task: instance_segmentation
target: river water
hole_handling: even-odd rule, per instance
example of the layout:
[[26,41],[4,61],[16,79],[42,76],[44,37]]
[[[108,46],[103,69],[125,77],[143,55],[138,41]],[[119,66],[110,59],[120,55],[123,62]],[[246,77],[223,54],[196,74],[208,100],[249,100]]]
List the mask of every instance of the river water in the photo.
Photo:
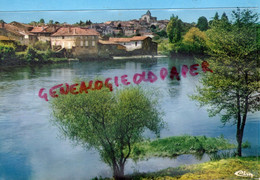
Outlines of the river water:
[[[90,179],[96,176],[111,176],[111,171],[109,167],[101,161],[98,154],[93,150],[86,150],[69,142],[61,137],[57,128],[50,123],[51,115],[51,111],[49,103],[38,97],[38,93],[41,88],[48,89],[55,85],[63,83],[72,83],[75,78],[93,79],[98,76],[104,78],[127,75],[131,84],[133,75],[137,73],[152,71],[155,75],[159,76],[161,68],[167,68],[169,72],[174,65],[180,73],[181,65],[191,65],[195,63],[192,58],[175,59],[163,58],[159,58],[154,60],[149,59],[131,60],[88,61],[84,62],[75,62],[49,65],[16,67],[9,68],[5,67],[0,69],[0,179]],[[188,74],[186,78],[182,77],[180,81],[172,80],[167,76],[165,80],[159,79],[155,83],[143,82],[139,85],[146,87],[156,89],[160,92],[160,101],[162,109],[165,113],[164,120],[167,124],[167,128],[161,132],[161,137],[173,136],[186,134],[191,135],[205,135],[211,137],[216,137],[222,135],[232,143],[235,143],[235,133],[236,127],[231,123],[223,127],[218,116],[209,118],[205,107],[199,108],[194,101],[191,101],[188,96],[194,93],[195,87],[198,83],[200,76],[203,72],[199,72],[198,76],[192,76]],[[153,158],[135,163],[129,159],[125,169],[125,173],[156,171],[170,166],[175,167],[185,164],[190,164],[203,162],[209,160],[207,154],[199,158],[189,155],[183,155],[174,159],[164,158]],[[247,123],[245,129],[244,141],[250,141],[252,148],[243,151],[244,155],[258,155],[259,149],[259,138],[260,112],[249,114]],[[146,135],[152,137],[148,132]]]

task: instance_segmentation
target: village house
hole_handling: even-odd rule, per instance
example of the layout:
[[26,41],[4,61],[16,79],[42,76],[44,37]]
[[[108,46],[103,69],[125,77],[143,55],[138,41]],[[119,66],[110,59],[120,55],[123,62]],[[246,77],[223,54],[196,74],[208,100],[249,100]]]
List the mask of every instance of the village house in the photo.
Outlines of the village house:
[[3,22],[3,23],[0,24],[0,35],[5,36],[11,39],[12,40],[19,41],[21,44],[26,45],[33,44],[37,41],[37,37],[34,34],[30,33],[30,31],[32,28],[32,26],[23,24],[22,23],[14,22],[7,24]]
[[125,36],[133,36],[137,34],[137,31],[133,28],[124,28],[123,32]]
[[113,56],[122,56],[126,55],[127,51],[126,52],[126,47],[122,45],[111,41],[99,40],[98,51],[98,56],[102,58],[111,58]]
[[157,54],[157,43],[153,42],[152,39],[152,38],[145,36],[135,36],[131,38],[109,38],[109,42],[111,42],[122,45],[123,46],[127,49],[125,50],[129,52],[132,51],[136,51],[132,54]]
[[61,28],[51,35],[51,45],[53,49],[57,49],[57,48],[61,49],[65,49],[74,57],[80,58],[93,57],[97,56],[98,52],[98,46],[99,34],[96,30],[92,29],[85,29],[78,27],[61,27]]
[[51,40],[51,34],[55,33],[60,27],[56,26],[57,25],[54,25],[50,26],[43,26],[37,27],[39,26],[33,27],[34,28],[30,31],[31,33],[36,35],[39,41],[48,42],[52,41]]

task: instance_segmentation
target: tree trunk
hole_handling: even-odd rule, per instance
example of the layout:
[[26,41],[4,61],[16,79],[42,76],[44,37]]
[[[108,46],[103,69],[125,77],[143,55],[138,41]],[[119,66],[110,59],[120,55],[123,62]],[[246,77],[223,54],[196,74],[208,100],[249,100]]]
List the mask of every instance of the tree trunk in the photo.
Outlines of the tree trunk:
[[237,134],[237,141],[238,145],[237,150],[237,154],[240,158],[242,155],[242,137],[241,132],[242,131],[238,130],[239,134]]
[[125,179],[124,174],[124,165],[119,166],[117,165],[113,165],[113,176],[115,179],[116,180],[124,180]]

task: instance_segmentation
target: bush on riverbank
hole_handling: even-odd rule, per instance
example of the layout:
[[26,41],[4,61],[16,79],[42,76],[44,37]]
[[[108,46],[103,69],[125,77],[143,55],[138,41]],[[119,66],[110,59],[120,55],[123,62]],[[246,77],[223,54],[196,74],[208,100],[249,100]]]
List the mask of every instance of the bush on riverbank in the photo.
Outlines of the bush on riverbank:
[[233,144],[230,144],[227,140],[222,137],[215,138],[203,136],[191,136],[185,135],[183,136],[175,136],[151,141],[147,141],[140,143],[135,144],[132,149],[132,152],[131,157],[134,159],[139,159],[156,156],[161,157],[173,157],[178,155],[187,154],[196,154],[211,153],[219,151],[217,150],[231,149],[237,147]]
[[165,55],[169,55],[173,56],[178,54],[187,55],[204,55],[206,50],[207,50],[206,41],[206,37],[207,39],[205,32],[200,31],[198,28],[194,27],[193,27],[188,30],[188,31],[178,42],[170,43],[169,43],[167,39],[157,40],[158,46],[158,53],[161,54]]
[[50,49],[48,49],[44,51],[40,51],[29,45],[25,51],[17,52],[15,51],[15,47],[14,47],[10,45],[4,45],[0,44],[0,64],[9,66],[10,65],[16,65],[35,64],[55,63],[60,62],[66,62],[67,60],[68,59],[64,57],[64,52],[55,52]]
[[15,56],[15,46],[11,44],[6,44],[0,43],[0,61],[4,63],[6,61],[13,59]]

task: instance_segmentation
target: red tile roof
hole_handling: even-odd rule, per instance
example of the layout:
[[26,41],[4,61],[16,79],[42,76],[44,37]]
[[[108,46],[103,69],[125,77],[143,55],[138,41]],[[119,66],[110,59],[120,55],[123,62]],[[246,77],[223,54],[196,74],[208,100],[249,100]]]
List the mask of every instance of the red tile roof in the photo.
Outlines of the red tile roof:
[[33,29],[29,32],[36,33],[52,33],[56,32],[59,28],[60,27],[50,26],[44,26],[40,27],[33,27]]
[[147,39],[145,38],[150,38],[146,36],[135,36],[131,38],[109,38],[109,41],[118,42],[124,42],[137,41],[141,41]]
[[96,30],[92,29],[85,29],[77,27],[63,27],[58,30],[58,31],[51,35],[54,36],[81,36],[96,35],[98,36],[99,34]]
[[29,32],[35,33],[39,33],[43,31],[44,31],[44,29],[48,28],[46,26],[44,27],[33,27],[33,29]]

